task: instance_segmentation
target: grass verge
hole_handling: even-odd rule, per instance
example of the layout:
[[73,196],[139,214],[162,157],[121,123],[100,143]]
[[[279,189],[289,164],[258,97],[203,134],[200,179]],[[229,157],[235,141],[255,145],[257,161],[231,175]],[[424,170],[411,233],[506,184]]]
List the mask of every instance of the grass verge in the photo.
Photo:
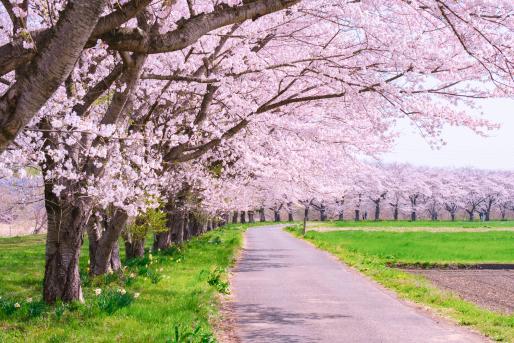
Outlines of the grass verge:
[[[347,264],[373,279],[384,286],[396,292],[400,297],[431,308],[441,315],[453,319],[462,325],[469,326],[481,332],[492,339],[500,341],[514,342],[514,315],[506,315],[486,310],[461,299],[451,292],[440,290],[423,277],[419,275],[414,275],[398,269],[386,267],[387,256],[381,255],[372,249],[362,250],[355,246],[348,246],[344,239],[333,238],[339,233],[333,232],[327,233],[309,232],[303,237],[299,226],[285,228],[297,237],[302,237],[316,246],[331,253]],[[395,249],[389,247],[382,241],[384,249]],[[364,241],[360,240],[358,244],[361,248],[364,245]],[[343,232],[338,235],[346,235],[350,232]],[[415,247],[411,246],[410,251],[416,251]],[[440,257],[442,252],[433,255]],[[454,259],[453,262],[461,262]],[[372,235],[377,233],[367,233]]]
[[230,225],[194,239],[182,246],[152,254],[147,252],[144,258],[128,261],[121,273],[90,280],[87,275],[87,242],[84,246],[81,261],[81,272],[83,279],[85,303],[46,305],[41,301],[41,285],[44,269],[44,236],[30,236],[0,239],[0,342],[186,342],[214,342],[211,324],[218,315],[218,293],[229,292],[226,269],[231,266],[236,252],[242,244],[242,234],[246,225]]

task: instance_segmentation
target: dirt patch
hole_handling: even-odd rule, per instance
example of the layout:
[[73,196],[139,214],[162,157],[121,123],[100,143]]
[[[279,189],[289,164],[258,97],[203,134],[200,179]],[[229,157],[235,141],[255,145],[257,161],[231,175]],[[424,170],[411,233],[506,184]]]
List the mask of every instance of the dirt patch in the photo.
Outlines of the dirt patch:
[[474,303],[489,310],[512,314],[514,313],[514,270],[510,269],[497,270],[487,269],[460,269],[456,270],[444,269],[412,269],[407,271],[411,273],[423,275],[437,286],[454,292],[466,300]]

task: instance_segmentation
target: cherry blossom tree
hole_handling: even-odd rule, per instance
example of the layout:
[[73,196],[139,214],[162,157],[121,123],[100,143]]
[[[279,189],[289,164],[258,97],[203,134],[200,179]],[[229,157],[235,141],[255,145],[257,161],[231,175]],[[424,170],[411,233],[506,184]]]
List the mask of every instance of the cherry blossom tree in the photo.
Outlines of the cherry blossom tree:
[[[343,194],[336,180],[344,175],[350,156],[361,154],[376,156],[387,149],[395,137],[394,126],[398,118],[408,118],[434,142],[445,124],[466,126],[476,131],[495,127],[487,121],[471,117],[462,108],[478,98],[513,96],[512,41],[509,37],[513,27],[512,1],[466,1],[402,2],[394,1],[364,2],[269,0],[230,1],[182,0],[155,3],[145,0],[111,1],[2,1],[0,67],[3,76],[0,103],[0,145],[2,173],[35,165],[42,170],[48,225],[44,293],[46,302],[81,300],[78,263],[82,237],[87,231],[93,239],[95,275],[109,271],[117,242],[130,220],[165,201],[170,223],[178,220],[184,237],[201,232],[206,224],[192,211],[208,200],[219,177],[242,186],[276,177],[277,170],[287,170],[277,177],[283,185],[301,184],[300,191],[277,188],[274,195],[229,210],[245,212],[266,205],[279,213],[282,204],[298,199],[328,199]],[[185,188],[188,202],[175,201]],[[159,236],[167,246],[171,232]],[[127,235],[129,244],[142,246]],[[424,188],[410,192],[424,194]]]

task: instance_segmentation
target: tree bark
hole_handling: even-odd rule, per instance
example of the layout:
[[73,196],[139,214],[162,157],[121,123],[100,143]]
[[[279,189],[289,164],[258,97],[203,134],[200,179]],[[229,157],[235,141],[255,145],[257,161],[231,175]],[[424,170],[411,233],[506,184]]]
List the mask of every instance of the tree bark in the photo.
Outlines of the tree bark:
[[237,224],[238,220],[238,211],[234,211],[233,214],[232,218],[232,222],[233,224]]
[[308,220],[309,212],[309,208],[307,207],[305,207],[304,212],[303,229],[303,235],[307,234],[306,233],[306,224]]
[[144,249],[145,243],[145,239],[131,239],[129,240],[125,240],[125,244],[126,258],[127,260],[135,258],[144,257],[145,250]]
[[105,229],[101,236],[97,241],[95,256],[95,263],[89,267],[93,275],[101,275],[111,271],[116,271],[117,269],[111,269],[114,264],[119,269],[118,263],[112,261],[112,254],[118,244],[118,240],[123,230],[125,229],[128,218],[128,214],[123,209],[115,209],[111,218],[107,220]]
[[375,210],[374,219],[375,221],[379,221],[380,219],[380,204],[381,203],[377,202],[375,204]]
[[356,209],[355,212],[355,221],[360,221],[360,210]]
[[451,213],[451,221],[455,221],[455,213]]
[[259,210],[259,212],[260,222],[264,222],[266,221],[265,216],[265,210],[262,206]]
[[395,206],[395,208],[394,206],[393,217],[396,222],[399,218],[398,219],[399,215],[398,206]]
[[165,232],[161,232],[154,235],[154,241],[152,246],[152,250],[155,251],[163,250],[168,249],[171,245],[171,230],[168,225],[169,230]]
[[253,210],[249,211],[248,210],[248,215],[249,223],[255,223],[255,214]]
[[416,221],[417,217],[416,211],[412,211],[411,214],[411,221]]
[[274,213],[274,221],[276,222],[280,222],[281,220],[280,211],[275,210]]
[[177,243],[178,244],[182,244],[184,241],[184,227],[186,224],[185,214],[181,211],[177,211],[177,212],[173,214],[172,218],[171,227],[171,242]]
[[79,272],[79,263],[80,251],[83,241],[82,237],[87,226],[91,210],[88,200],[83,198],[74,203],[67,203],[65,198],[58,197],[52,192],[53,184],[50,182],[45,184],[44,190],[45,196],[45,205],[47,213],[48,227],[46,243],[45,272],[43,286],[43,299],[48,303],[55,303],[58,299],[67,302],[78,300],[83,302],[83,297]]
[[245,224],[246,222],[246,213],[245,211],[241,211],[240,214],[240,220],[241,224]]
[[326,216],[326,208],[322,207],[320,210],[320,221],[326,221],[327,217]]
[[293,222],[294,221],[293,214],[292,212],[288,212],[288,220],[289,222]]

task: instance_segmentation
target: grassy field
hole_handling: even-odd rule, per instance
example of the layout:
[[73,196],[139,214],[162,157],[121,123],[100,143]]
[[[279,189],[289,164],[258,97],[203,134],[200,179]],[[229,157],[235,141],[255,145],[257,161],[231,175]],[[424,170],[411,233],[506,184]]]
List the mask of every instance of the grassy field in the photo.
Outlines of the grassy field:
[[388,232],[380,231],[376,232],[364,231],[334,231],[325,233],[309,231],[305,237],[327,245],[342,246],[349,251],[368,256],[372,256],[379,260],[390,262],[419,263],[514,263],[514,232],[444,232],[440,233],[426,232]]
[[[213,339],[211,326],[217,317],[217,294],[227,292],[226,272],[242,242],[242,226],[228,226],[192,240],[182,247],[160,252],[129,263],[121,275],[113,274],[100,279],[89,280],[85,271],[87,267],[87,243],[84,247],[81,262],[84,286],[85,304],[60,304],[50,307],[41,303],[41,285],[44,268],[44,236],[31,236],[0,239],[0,342],[175,342],[186,341],[187,336],[194,336],[191,342],[209,342]],[[101,294],[94,293],[101,288]]]
[[[387,262],[456,263],[514,262],[514,232],[478,232],[474,233],[464,232],[441,233],[419,232],[370,232],[362,231],[318,232],[310,231],[303,237],[319,248],[328,251],[343,261],[386,287],[395,291],[400,297],[432,308],[442,315],[453,319],[462,325],[470,326],[497,341],[514,342],[514,315],[506,315],[489,311],[461,299],[452,293],[438,289],[422,276],[411,274],[395,268],[387,268]],[[297,226],[286,229],[301,238],[301,228]]]
[[464,228],[514,228],[514,221],[491,221],[487,222],[475,221],[472,222],[468,221],[433,221],[425,220],[411,221],[403,220],[395,221],[391,220],[377,221],[370,220],[362,221],[354,221],[347,220],[343,221],[311,222],[310,225],[316,227],[316,226],[350,228],[363,228],[365,227],[387,229],[386,228]]

